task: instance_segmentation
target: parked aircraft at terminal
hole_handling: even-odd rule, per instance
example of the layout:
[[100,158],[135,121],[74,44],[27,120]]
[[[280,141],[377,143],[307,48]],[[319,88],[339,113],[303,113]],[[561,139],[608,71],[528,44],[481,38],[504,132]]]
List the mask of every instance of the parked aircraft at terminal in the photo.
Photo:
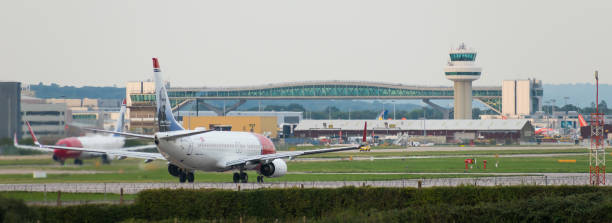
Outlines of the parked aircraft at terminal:
[[168,160],[168,172],[173,176],[178,177],[180,182],[194,182],[194,171],[221,171],[236,170],[232,178],[235,183],[240,182],[244,183],[248,182],[248,176],[245,170],[255,170],[259,175],[256,181],[263,182],[264,177],[279,177],[287,174],[287,166],[283,158],[291,159],[297,156],[359,149],[365,145],[367,122],[364,128],[362,144],[345,147],[277,153],[274,144],[267,138],[259,134],[247,132],[237,132],[206,130],[185,130],[173,117],[166,89],[162,82],[161,71],[157,58],[153,58],[154,74],[156,89],[157,121],[159,132],[152,135],[135,134],[117,131],[92,130],[98,132],[104,132],[153,140],[157,146],[158,153],[149,153],[119,150],[108,150],[86,147],[80,148],[62,145],[50,146],[45,146],[51,148],[90,152],[106,153],[113,156],[141,158],[148,162],[155,160]]
[[[29,123],[26,121],[29,131],[36,146],[19,145],[15,137],[15,143],[16,148],[35,150],[46,152],[53,152],[52,159],[63,165],[67,159],[74,159],[74,164],[79,165],[83,165],[83,159],[101,158],[103,163],[108,164],[112,159],[119,158],[104,152],[94,152],[56,148],[58,146],[77,148],[94,148],[102,150],[137,150],[155,148],[157,147],[154,145],[149,145],[123,148],[126,138],[118,134],[108,135],[93,135],[63,138],[57,141],[55,145],[44,145],[40,144],[34,132]],[[120,114],[115,126],[115,131],[122,131],[124,124],[126,105],[124,100],[121,107]]]

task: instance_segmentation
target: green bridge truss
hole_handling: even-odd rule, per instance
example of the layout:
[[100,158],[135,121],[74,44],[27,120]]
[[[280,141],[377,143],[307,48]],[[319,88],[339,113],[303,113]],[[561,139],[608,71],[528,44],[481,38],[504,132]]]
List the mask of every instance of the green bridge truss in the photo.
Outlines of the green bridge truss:
[[[291,83],[246,87],[224,88],[172,88],[167,91],[173,107],[190,100],[200,99],[205,100],[290,100],[303,99],[318,100],[345,99],[452,99],[454,94],[453,87],[435,87],[409,86],[398,84],[393,84],[366,82],[327,81],[323,82],[311,82]],[[501,87],[473,87],[473,98],[480,101],[494,110],[501,111]],[[154,103],[155,99],[155,94],[133,94],[129,96],[133,102],[140,103]]]

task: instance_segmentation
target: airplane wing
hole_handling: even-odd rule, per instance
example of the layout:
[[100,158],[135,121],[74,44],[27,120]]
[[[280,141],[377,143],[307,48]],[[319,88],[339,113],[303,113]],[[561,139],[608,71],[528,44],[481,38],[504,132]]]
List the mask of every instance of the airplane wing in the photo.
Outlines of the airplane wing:
[[261,155],[252,156],[226,162],[225,166],[230,167],[245,164],[252,162],[265,162],[276,159],[283,158],[292,158],[298,156],[316,154],[322,153],[337,152],[342,151],[359,149],[366,144],[361,145],[356,145],[347,147],[343,147],[323,149],[309,150],[289,152]]
[[122,157],[126,157],[146,159],[147,162],[154,160],[166,160],[161,154],[157,153],[135,152],[130,150],[149,148],[155,145],[150,145],[133,147],[129,147],[117,149],[110,149],[88,148],[69,147],[65,146],[52,145],[48,145],[40,144],[37,139],[31,127],[27,121],[26,121],[29,131],[36,146],[32,146],[22,145],[18,144],[16,133],[14,136],[14,146],[18,148],[28,149],[47,152],[52,151],[55,149],[62,149],[66,150],[79,151],[101,153],[106,154],[111,156]]
[[235,160],[228,161],[225,163],[226,167],[231,167],[248,164],[249,163],[254,163],[267,162],[275,159],[284,158],[292,158],[298,156],[316,154],[322,153],[337,152],[342,151],[359,149],[366,146],[367,128],[367,122],[365,122],[362,140],[362,144],[345,147],[332,148],[311,150],[299,151],[289,152],[270,154],[251,156],[245,157]]
[[[214,131],[216,130],[182,130],[184,131],[162,132],[156,135],[160,139],[170,140],[195,135],[208,132]],[[155,135],[147,135],[131,133],[105,130],[87,128],[85,129],[94,132],[99,132],[110,133],[120,135],[133,137],[138,138],[151,139],[155,139]]]
[[150,139],[154,139],[154,135],[148,135],[131,133],[114,131],[104,130],[97,129],[85,128],[85,130],[88,130],[94,132],[94,133],[99,132],[116,134],[120,135],[133,137],[138,138]]
[[104,153],[111,156],[129,158],[137,158],[149,160],[166,160],[162,155],[158,153],[138,152],[123,150],[96,149],[94,148],[83,148],[71,147],[51,145],[42,145],[41,144],[42,148],[55,149],[60,149],[78,151]]
[[21,149],[31,150],[43,152],[52,152],[53,150],[45,148],[41,148],[40,146],[36,146],[22,145],[18,144],[18,142],[17,137],[15,132],[14,137],[14,144],[13,142],[14,147]]
[[142,146],[125,147],[114,149],[111,150],[115,150],[132,151],[134,151],[149,149],[155,149],[158,147],[155,145],[144,145]]

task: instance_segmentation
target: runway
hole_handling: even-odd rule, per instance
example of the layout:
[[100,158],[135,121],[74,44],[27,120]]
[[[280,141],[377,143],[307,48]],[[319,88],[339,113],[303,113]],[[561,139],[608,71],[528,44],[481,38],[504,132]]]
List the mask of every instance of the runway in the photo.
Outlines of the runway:
[[[530,145],[528,146],[466,146],[462,147],[456,146],[441,146],[419,147],[409,147],[398,149],[373,149],[372,152],[412,152],[435,151],[494,151],[527,150],[556,150],[579,149],[585,149],[586,153],[588,146],[580,145],[550,145],[542,146]],[[356,151],[342,151],[341,153],[347,153],[354,152]]]
[[[576,173],[550,173],[537,176],[507,176],[464,178],[413,179],[384,181],[329,181],[295,182],[253,183],[238,184],[232,183],[119,183],[58,183],[36,184],[0,184],[0,191],[20,191],[53,192],[58,191],[67,192],[90,193],[110,193],[119,194],[122,189],[124,194],[134,194],[143,190],[154,189],[211,189],[244,190],[268,188],[336,188],[348,186],[396,187],[397,188],[409,187],[416,188],[421,180],[421,187],[452,186],[468,185],[479,186],[499,186],[522,185],[588,185],[589,178],[588,174]],[[610,176],[606,176],[606,185],[611,185]]]
[[382,160],[405,159],[421,159],[444,158],[457,158],[490,157],[500,158],[517,157],[555,157],[588,155],[588,153],[551,153],[549,154],[514,154],[492,155],[434,155],[412,156],[387,156],[383,157],[369,156],[371,157],[363,156],[355,156],[351,158],[342,157],[328,158],[296,158],[291,161],[297,162],[312,162],[335,161],[340,161],[352,159],[353,160]]

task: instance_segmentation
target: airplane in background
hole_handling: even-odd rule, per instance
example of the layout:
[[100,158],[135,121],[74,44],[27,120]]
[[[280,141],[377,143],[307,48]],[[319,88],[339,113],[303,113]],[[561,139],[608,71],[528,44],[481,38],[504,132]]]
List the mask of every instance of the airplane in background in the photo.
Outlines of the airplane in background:
[[388,111],[389,110],[384,110],[380,112],[376,118],[376,120],[385,120],[387,119]]
[[551,128],[537,128],[535,129],[535,133],[536,135],[551,136],[558,135],[558,132],[555,130]]
[[584,127],[589,125],[581,114],[578,115],[578,120],[580,127]]
[[[74,159],[74,165],[83,165],[83,159],[88,159],[100,157],[104,164],[109,164],[110,160],[119,158],[104,152],[92,152],[55,148],[55,146],[74,147],[81,147],[111,150],[133,150],[152,149],[157,147],[154,145],[150,145],[130,147],[123,148],[126,138],[118,134],[114,134],[109,136],[105,135],[94,135],[63,138],[57,141],[54,146],[48,145],[43,145],[39,143],[37,138],[29,123],[26,120],[27,127],[36,146],[19,145],[15,135],[14,146],[18,148],[48,152],[52,151],[53,153],[52,159],[63,165],[67,159]],[[120,114],[116,123],[115,131],[123,131],[126,107],[126,100],[124,99],[121,107]]]
[[90,129],[95,132],[104,132],[152,140],[157,146],[158,153],[149,153],[130,151],[114,150],[110,151],[86,147],[80,148],[64,146],[48,146],[52,148],[91,152],[106,152],[115,156],[141,158],[148,162],[155,160],[168,160],[168,174],[179,178],[179,182],[194,182],[194,172],[197,170],[201,171],[218,172],[234,170],[233,183],[248,183],[248,176],[245,170],[254,170],[258,173],[257,182],[263,182],[265,177],[281,177],[287,173],[287,164],[283,159],[291,159],[297,156],[359,149],[365,146],[367,122],[361,144],[345,147],[277,153],[274,144],[269,139],[262,135],[249,132],[242,132],[203,130],[199,129],[193,130],[185,130],[173,117],[171,108],[166,89],[162,82],[161,71],[157,58],[153,58],[154,75],[156,90],[157,121],[159,132],[152,135],[137,134],[115,131],[98,130]]

